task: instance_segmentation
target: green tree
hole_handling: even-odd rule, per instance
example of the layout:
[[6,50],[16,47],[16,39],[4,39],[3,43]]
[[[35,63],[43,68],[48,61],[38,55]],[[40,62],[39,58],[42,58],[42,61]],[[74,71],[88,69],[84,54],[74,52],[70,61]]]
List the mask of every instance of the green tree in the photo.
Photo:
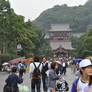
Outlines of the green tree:
[[76,49],[78,58],[79,57],[83,57],[84,58],[88,56],[91,56],[92,54],[92,47],[91,49],[92,45],[92,29],[88,29],[87,33],[85,35],[81,37],[78,43],[80,44],[77,44],[77,48]]

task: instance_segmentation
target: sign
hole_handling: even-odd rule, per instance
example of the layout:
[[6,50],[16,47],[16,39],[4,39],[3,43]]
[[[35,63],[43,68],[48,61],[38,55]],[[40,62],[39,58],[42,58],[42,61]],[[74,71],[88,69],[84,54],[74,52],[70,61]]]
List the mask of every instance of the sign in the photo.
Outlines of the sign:
[[22,50],[23,49],[21,45],[22,44],[17,44],[17,50]]

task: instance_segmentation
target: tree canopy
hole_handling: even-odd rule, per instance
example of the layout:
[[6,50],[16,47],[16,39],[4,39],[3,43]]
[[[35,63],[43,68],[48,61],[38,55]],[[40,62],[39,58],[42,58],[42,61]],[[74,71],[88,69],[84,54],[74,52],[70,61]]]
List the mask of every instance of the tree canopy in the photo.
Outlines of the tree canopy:
[[[6,56],[13,57],[8,59],[13,59],[13,58],[22,56],[31,57],[34,55],[39,55],[43,53],[41,52],[44,52],[43,55],[48,55],[47,53],[50,49],[52,51],[48,44],[44,39],[42,41],[42,34],[41,30],[38,29],[32,26],[32,23],[29,19],[26,23],[24,20],[24,16],[18,15],[14,12],[14,11],[10,6],[10,4],[8,0],[0,0],[0,59],[0,61],[2,57],[1,56]],[[19,56],[17,53],[18,51],[16,47],[18,45],[16,44],[21,44],[21,45],[23,49],[19,52],[21,52]],[[44,45],[47,49],[48,48],[46,54],[44,51]],[[50,55],[52,54],[51,52]]]
[[[75,48],[77,53],[76,54],[77,57],[79,58],[80,57],[84,58],[88,56],[92,56],[92,28],[88,29],[86,34],[81,37],[77,39],[77,41],[75,45],[76,45]],[[76,40],[75,39],[75,41],[76,41]]]

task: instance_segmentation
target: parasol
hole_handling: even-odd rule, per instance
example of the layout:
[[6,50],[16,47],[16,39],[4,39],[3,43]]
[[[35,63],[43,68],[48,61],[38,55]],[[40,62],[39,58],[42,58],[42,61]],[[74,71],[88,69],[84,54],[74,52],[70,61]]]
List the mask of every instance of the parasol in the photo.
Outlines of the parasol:
[[32,61],[34,60],[32,58],[28,58],[23,61],[26,63],[30,63],[28,62]]
[[4,65],[9,65],[9,63],[7,62],[5,62],[1,65],[6,66]]
[[12,64],[17,63],[21,61],[21,58],[18,58],[11,60]]
[[74,62],[75,63],[79,62],[84,59],[79,58],[77,59],[75,59]]

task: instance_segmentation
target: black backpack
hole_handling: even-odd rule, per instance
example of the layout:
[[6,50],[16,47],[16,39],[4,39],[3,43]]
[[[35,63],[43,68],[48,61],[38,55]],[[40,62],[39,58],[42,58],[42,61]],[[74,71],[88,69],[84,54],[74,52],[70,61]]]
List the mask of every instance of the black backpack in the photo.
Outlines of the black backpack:
[[20,64],[20,70],[21,72],[25,72],[25,70],[23,64]]
[[33,72],[33,76],[37,78],[39,78],[41,74],[40,70],[39,69],[39,68],[41,64],[41,63],[37,66],[39,67],[36,66],[34,62],[33,63],[35,67],[34,71]]

